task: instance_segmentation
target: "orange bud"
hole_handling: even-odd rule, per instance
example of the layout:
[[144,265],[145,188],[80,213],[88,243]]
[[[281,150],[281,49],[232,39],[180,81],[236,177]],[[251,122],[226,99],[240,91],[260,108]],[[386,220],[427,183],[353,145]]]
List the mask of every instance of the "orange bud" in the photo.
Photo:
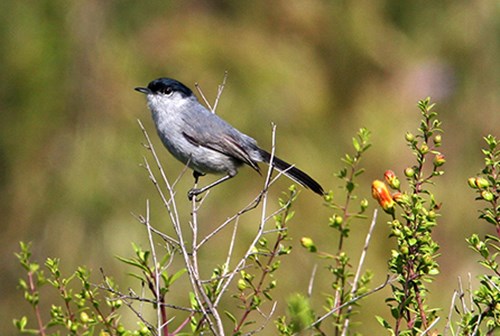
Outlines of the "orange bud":
[[402,203],[404,200],[404,196],[401,192],[397,192],[392,195],[393,200],[398,204]]
[[396,176],[394,172],[391,170],[387,170],[384,174],[385,181],[389,184],[390,187],[394,189],[399,190],[400,185],[400,181],[399,180]]
[[489,187],[490,185],[489,181],[485,178],[481,177],[476,177],[475,182],[476,186],[480,189],[485,189]]
[[396,177],[395,173],[391,170],[386,170],[384,174],[384,179],[385,177],[386,181],[391,179],[396,178]]
[[376,179],[372,184],[372,195],[374,199],[378,201],[379,204],[385,212],[392,214],[394,213],[394,202],[388,189],[385,183]]
[[434,158],[433,163],[435,167],[439,167],[443,165],[446,161],[444,155],[440,154],[437,154]]

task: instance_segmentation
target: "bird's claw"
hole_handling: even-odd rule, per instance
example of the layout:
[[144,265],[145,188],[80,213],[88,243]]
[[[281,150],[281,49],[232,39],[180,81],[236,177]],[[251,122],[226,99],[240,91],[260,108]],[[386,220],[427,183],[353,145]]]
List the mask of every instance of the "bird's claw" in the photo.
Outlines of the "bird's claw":
[[189,190],[187,194],[189,201],[192,201],[194,197],[198,196],[201,192],[201,190],[199,189],[193,188]]

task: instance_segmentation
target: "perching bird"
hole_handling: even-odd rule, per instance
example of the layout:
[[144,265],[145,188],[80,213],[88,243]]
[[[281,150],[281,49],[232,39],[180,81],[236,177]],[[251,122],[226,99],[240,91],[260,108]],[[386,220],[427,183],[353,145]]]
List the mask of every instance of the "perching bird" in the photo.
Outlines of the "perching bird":
[[[140,92],[146,94],[148,106],[151,112],[158,133],[163,143],[172,155],[192,169],[195,180],[207,173],[220,174],[226,175],[201,189],[192,189],[187,193],[190,199],[235,176],[239,167],[245,163],[260,173],[258,163],[263,162],[270,164],[272,154],[258,147],[256,140],[241,132],[202,105],[190,89],[176,80],[168,78],[160,78],[150,82],[147,87],[138,87],[134,89]],[[324,191],[320,184],[303,171],[274,156],[272,160],[273,167],[282,172],[294,181],[320,195],[324,195]]]

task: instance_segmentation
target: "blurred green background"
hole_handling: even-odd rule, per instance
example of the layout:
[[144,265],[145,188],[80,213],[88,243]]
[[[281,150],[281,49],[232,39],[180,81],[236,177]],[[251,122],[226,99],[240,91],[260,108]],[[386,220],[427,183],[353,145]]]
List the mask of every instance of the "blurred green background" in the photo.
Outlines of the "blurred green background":
[[[479,271],[475,254],[466,247],[465,239],[472,231],[489,232],[489,228],[476,220],[478,207],[465,179],[482,168],[482,137],[490,132],[499,137],[500,113],[500,6],[498,1],[394,1],[380,0],[342,1],[70,1],[66,0],[36,1],[3,0],[0,4],[0,102],[0,190],[2,275],[0,285],[0,335],[16,335],[11,319],[31,312],[15,285],[23,273],[14,256],[20,240],[33,242],[34,258],[41,262],[47,257],[62,257],[63,272],[70,272],[83,263],[93,270],[95,283],[100,281],[99,268],[114,276],[123,289],[135,284],[114,256],[132,256],[131,241],[147,247],[146,232],[130,213],[144,213],[146,199],[151,199],[153,224],[169,233],[165,213],[144,170],[139,165],[148,154],[142,146],[144,140],[136,120],[143,120],[172,179],[183,169],[165,151],[156,136],[144,98],[132,89],[162,75],[176,78],[193,88],[196,81],[212,102],[226,69],[230,75],[217,112],[239,129],[255,137],[264,148],[271,148],[271,121],[277,124],[277,154],[308,172],[341,199],[333,173],[342,167],[339,157],[351,150],[351,138],[360,127],[371,129],[373,146],[362,161],[367,170],[361,181],[360,195],[370,199],[370,183],[390,168],[400,175],[413,158],[404,142],[405,131],[417,129],[420,116],[416,106],[418,100],[431,95],[443,122],[443,152],[447,157],[446,172],[433,189],[444,206],[435,238],[441,245],[441,273],[430,287],[428,306],[441,308],[444,322],[458,277]],[[316,195],[304,190],[295,206],[297,214],[290,226],[292,257],[282,259],[276,298],[280,303],[277,314],[283,314],[284,301],[290,292],[305,292],[313,264],[317,261],[298,246],[299,237],[311,236],[321,249],[333,251],[338,237],[327,225],[331,212]],[[246,204],[260,189],[264,180],[250,169],[242,169],[238,177],[214,189],[199,214],[204,234]],[[392,242],[388,237],[387,217],[381,213],[365,267],[375,272],[374,287],[385,278]],[[387,315],[387,289],[362,301],[363,309],[355,329],[368,335],[380,329],[372,315]],[[223,262],[229,229],[200,255],[208,270]],[[356,264],[369,222],[355,222],[347,248]],[[320,311],[330,278],[321,261],[312,304]],[[193,182],[189,173],[180,182],[178,203],[185,225],[189,218],[190,204],[183,196]],[[255,232],[258,211],[244,218],[238,241],[242,249]],[[291,183],[285,177],[271,190],[274,200]],[[51,296],[42,298],[43,304],[50,304]],[[370,200],[370,214],[376,204]],[[272,324],[267,335],[275,334]]]

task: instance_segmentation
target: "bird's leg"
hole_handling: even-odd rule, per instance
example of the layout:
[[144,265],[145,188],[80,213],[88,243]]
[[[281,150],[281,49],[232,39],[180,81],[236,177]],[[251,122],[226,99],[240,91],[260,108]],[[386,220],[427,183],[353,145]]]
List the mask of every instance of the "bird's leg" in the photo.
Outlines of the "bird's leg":
[[199,177],[205,176],[207,174],[205,173],[201,173],[197,171],[193,170],[193,176],[195,180],[195,186],[198,183]]
[[196,196],[223,182],[235,176],[237,174],[232,174],[230,173],[227,175],[202,188],[193,188],[188,191],[188,199],[191,200]]

